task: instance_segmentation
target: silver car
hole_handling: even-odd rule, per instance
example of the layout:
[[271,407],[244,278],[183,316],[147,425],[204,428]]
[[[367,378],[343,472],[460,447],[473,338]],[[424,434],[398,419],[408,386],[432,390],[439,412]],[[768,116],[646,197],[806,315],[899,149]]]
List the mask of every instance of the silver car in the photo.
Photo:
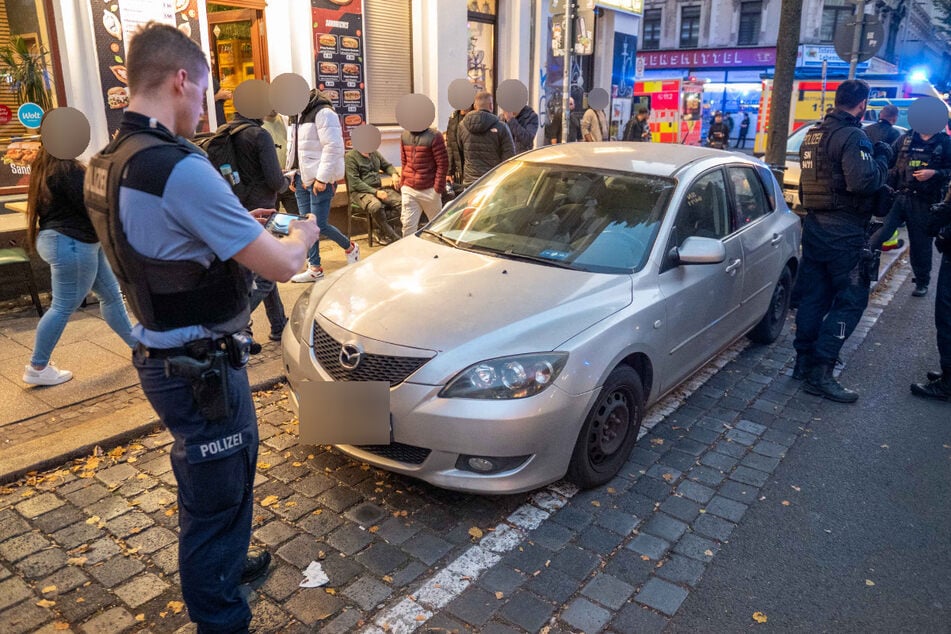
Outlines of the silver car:
[[[367,463],[451,489],[488,493],[528,491],[566,476],[582,487],[598,486],[615,476],[635,443],[645,410],[744,334],[760,344],[774,341],[782,330],[798,265],[799,221],[784,203],[780,186],[764,163],[744,155],[680,145],[621,143],[574,143],[533,150],[497,167],[455,199],[426,228],[317,283],[294,307],[282,351],[293,402],[299,407],[301,430],[321,426],[342,452]],[[355,416],[383,398],[383,415]],[[381,390],[362,392],[361,382],[386,381]],[[375,442],[359,441],[370,427]]]

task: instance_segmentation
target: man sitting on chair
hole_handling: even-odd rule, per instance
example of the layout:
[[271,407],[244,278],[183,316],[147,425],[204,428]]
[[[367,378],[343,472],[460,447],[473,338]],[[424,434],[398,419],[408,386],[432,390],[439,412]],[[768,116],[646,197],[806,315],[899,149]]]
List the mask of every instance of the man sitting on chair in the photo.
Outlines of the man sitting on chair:
[[391,164],[377,151],[367,153],[352,149],[345,154],[346,181],[351,202],[357,204],[371,215],[377,231],[377,236],[381,244],[388,244],[401,238],[400,214],[402,209],[401,194],[391,187],[383,188],[381,175],[387,174],[398,178],[396,168]]

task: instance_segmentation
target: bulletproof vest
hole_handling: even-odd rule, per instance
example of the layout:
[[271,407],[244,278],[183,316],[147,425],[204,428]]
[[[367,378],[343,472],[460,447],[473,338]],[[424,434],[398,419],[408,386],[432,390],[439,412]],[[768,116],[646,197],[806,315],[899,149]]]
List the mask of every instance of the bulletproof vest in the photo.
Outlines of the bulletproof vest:
[[912,174],[919,169],[937,169],[950,158],[943,154],[951,149],[949,141],[945,133],[940,133],[925,141],[915,134],[910,132],[903,135],[896,161],[895,170],[897,178],[896,189],[917,193],[934,199],[930,202],[937,202],[945,183],[944,179],[935,176],[926,181],[917,181]]
[[200,325],[213,329],[224,324],[236,324],[235,330],[244,326],[248,320],[248,280],[245,271],[234,260],[222,261],[216,258],[208,269],[198,262],[161,260],[141,255],[127,240],[119,212],[119,190],[130,160],[139,153],[160,146],[173,146],[184,154],[201,153],[198,148],[161,130],[147,129],[117,138],[91,160],[84,182],[84,196],[89,215],[108,260],[136,317],[145,328],[156,331],[165,331],[187,326]]
[[814,125],[806,134],[800,149],[800,194],[802,207],[811,212],[826,212],[852,209],[855,197],[848,192],[841,165],[831,160],[829,148],[837,133],[844,128],[852,127],[828,117],[821,123]]

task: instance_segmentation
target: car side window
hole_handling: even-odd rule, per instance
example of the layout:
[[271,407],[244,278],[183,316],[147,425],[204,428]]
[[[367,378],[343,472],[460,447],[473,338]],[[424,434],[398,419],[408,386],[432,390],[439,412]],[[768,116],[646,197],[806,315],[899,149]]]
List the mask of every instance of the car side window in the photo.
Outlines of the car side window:
[[729,175],[729,179],[736,211],[737,227],[742,227],[769,213],[770,210],[762,183],[753,168],[747,167],[733,166],[727,168]]
[[678,244],[688,237],[723,238],[731,232],[726,186],[724,182],[722,170],[716,169],[700,176],[689,188],[681,204],[675,225],[677,230]]

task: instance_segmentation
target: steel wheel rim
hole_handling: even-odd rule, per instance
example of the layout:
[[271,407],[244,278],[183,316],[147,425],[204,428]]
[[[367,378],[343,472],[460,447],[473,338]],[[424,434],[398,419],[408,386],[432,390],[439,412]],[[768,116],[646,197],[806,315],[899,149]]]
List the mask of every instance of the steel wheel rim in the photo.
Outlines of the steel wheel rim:
[[599,466],[612,458],[623,444],[630,426],[631,409],[629,405],[630,397],[624,390],[616,389],[603,400],[593,418],[591,428],[588,437],[588,456],[592,465]]

